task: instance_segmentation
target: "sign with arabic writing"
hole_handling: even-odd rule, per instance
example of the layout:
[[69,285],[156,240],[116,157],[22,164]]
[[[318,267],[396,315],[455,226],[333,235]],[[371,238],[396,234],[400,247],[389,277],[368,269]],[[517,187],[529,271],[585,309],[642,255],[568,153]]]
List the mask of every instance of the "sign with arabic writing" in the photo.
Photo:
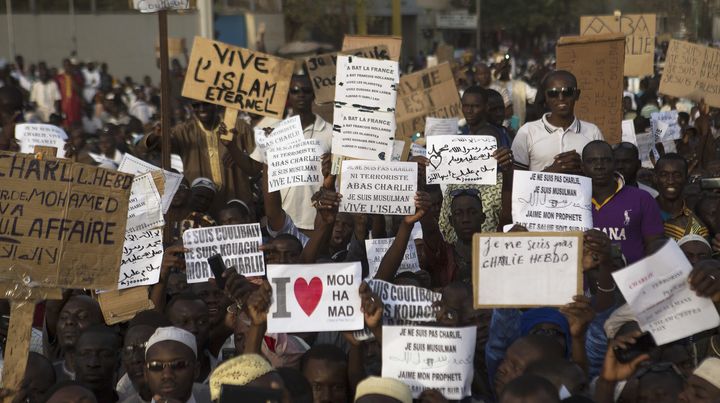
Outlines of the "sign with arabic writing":
[[129,232],[125,234],[125,238],[118,282],[118,289],[124,289],[144,285],[149,285],[156,284],[159,280],[160,270],[163,257],[162,230],[158,228],[145,231]]
[[493,185],[497,184],[497,162],[492,155],[497,149],[497,142],[494,136],[468,136],[446,135],[427,136],[427,156],[429,164],[426,169],[426,176],[427,184],[472,184]]

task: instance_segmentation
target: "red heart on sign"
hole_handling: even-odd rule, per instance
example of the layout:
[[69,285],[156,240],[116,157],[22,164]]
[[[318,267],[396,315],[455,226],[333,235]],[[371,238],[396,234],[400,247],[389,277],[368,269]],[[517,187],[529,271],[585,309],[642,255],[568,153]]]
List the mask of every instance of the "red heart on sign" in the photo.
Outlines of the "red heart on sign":
[[322,296],[323,285],[319,277],[313,277],[308,285],[304,278],[298,278],[294,284],[294,291],[296,300],[305,313],[310,316],[316,308],[319,303]]

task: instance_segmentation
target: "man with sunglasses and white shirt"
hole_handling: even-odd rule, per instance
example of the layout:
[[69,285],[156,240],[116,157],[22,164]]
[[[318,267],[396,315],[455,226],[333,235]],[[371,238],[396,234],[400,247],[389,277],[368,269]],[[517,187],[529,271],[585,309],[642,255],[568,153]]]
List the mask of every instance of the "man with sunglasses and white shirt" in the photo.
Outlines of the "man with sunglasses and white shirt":
[[582,174],[580,154],[585,146],[593,140],[605,140],[597,125],[578,119],[574,114],[574,107],[580,95],[575,76],[567,71],[559,70],[548,74],[543,82],[545,102],[550,111],[539,120],[527,123],[520,128],[512,144],[512,150],[516,168],[526,170],[573,174]]

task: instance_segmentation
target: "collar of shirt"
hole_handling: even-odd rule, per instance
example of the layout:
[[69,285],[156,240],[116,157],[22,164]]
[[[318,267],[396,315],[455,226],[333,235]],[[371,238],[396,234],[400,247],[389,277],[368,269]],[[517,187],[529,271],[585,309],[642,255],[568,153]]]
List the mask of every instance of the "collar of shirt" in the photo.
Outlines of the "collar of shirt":
[[[195,397],[194,399],[194,395],[191,394],[190,398],[184,403],[197,403]],[[152,398],[151,403],[161,403],[163,402],[159,402]]]
[[[313,124],[303,128],[303,132],[308,139],[313,138],[314,133],[324,131],[326,123],[319,115],[315,114],[315,120]],[[309,137],[308,135],[309,132]]]
[[545,129],[549,133],[553,133],[559,130],[563,132],[563,134],[571,131],[577,133],[581,133],[581,124],[580,120],[575,117],[573,122],[566,130],[561,127],[557,127],[551,124],[547,119],[550,113],[545,113],[541,119]]
[[681,209],[678,213],[674,214],[665,211],[661,209],[661,215],[663,219],[663,221],[665,221],[678,218],[684,215],[685,216],[691,216],[691,211],[689,210],[685,201],[683,201],[683,204]]
[[605,199],[602,203],[598,203],[594,197],[592,198],[592,202],[596,210],[600,210],[604,206],[612,200],[612,198],[620,192],[624,188],[625,184],[624,178],[620,174],[616,173],[617,186],[615,192]]

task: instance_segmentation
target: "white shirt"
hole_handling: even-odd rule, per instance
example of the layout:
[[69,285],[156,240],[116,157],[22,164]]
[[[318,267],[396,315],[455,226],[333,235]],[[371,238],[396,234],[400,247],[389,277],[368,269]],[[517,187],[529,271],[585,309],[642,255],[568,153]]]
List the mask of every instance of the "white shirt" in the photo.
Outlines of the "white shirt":
[[87,103],[92,103],[96,93],[100,85],[101,76],[99,71],[97,68],[90,72],[87,68],[83,68],[82,73],[84,78],[84,82],[83,97]]
[[30,95],[30,101],[35,103],[37,106],[36,110],[43,122],[48,122],[51,114],[56,113],[55,103],[61,100],[61,95],[56,82],[51,79],[46,83],[41,82],[43,81],[38,81],[33,84]]
[[129,108],[129,114],[140,120],[143,125],[149,123],[152,117],[155,112],[155,108],[144,101],[136,99],[134,102],[132,102]]
[[605,140],[602,134],[596,125],[576,118],[570,126],[566,129],[554,126],[547,121],[547,113],[541,119],[524,124],[518,131],[512,145],[512,152],[517,166],[532,171],[540,171],[553,164],[555,156],[561,153],[574,150],[579,154],[588,143],[594,140]]

